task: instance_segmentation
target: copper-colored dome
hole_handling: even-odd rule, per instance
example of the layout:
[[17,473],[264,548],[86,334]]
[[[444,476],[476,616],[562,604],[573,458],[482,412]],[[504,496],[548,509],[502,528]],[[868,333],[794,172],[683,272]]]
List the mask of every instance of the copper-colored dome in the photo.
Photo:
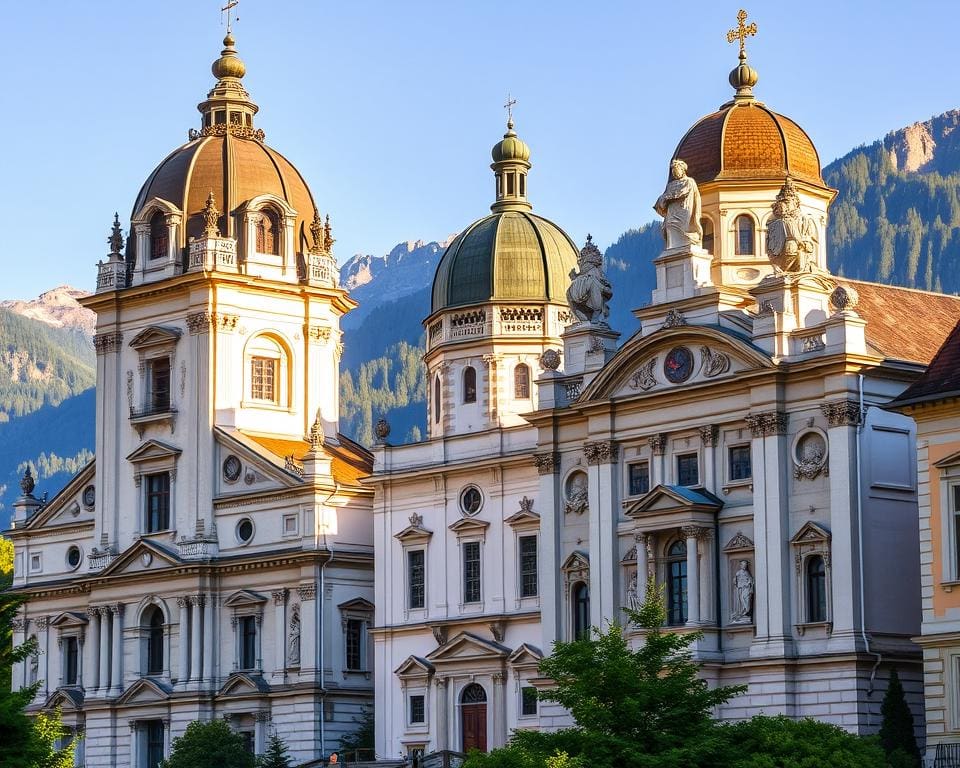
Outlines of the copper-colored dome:
[[209,135],[196,138],[171,153],[150,175],[138,194],[133,210],[134,215],[148,201],[155,197],[168,201],[185,212],[181,246],[185,246],[191,237],[201,237],[204,232],[203,211],[208,195],[212,191],[218,208],[225,213],[220,220],[220,229],[225,236],[238,237],[240,220],[235,214],[244,203],[262,194],[272,194],[284,200],[296,211],[295,240],[297,251],[306,252],[311,242],[309,227],[314,215],[315,205],[310,191],[301,175],[287,159],[258,140],[237,137],[225,131],[223,135]]
[[673,157],[687,162],[687,173],[700,184],[717,180],[738,180],[783,179],[788,176],[824,187],[817,150],[808,135],[793,121],[774,112],[759,102],[750,99],[730,102],[716,112],[701,119],[688,131],[675,150]]

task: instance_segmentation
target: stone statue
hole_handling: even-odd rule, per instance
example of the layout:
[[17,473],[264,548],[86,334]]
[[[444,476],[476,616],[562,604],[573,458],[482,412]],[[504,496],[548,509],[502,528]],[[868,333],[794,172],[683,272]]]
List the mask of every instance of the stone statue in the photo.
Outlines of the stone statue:
[[751,624],[752,604],[755,582],[748,569],[749,565],[747,560],[741,560],[737,571],[734,576],[734,604],[731,616],[731,623],[738,624]]
[[638,575],[636,571],[634,571],[629,583],[626,594],[626,602],[629,609],[637,611],[640,610],[642,603],[641,597],[638,590]]
[[294,611],[292,615],[290,623],[288,647],[288,665],[299,665],[300,661],[300,644],[301,624],[298,611]]
[[565,513],[583,514],[588,508],[588,487],[586,477],[582,473],[578,473],[573,479],[567,490],[566,497],[566,502],[564,508]]
[[800,200],[789,176],[777,196],[773,206],[773,216],[767,224],[766,247],[768,257],[778,271],[792,273],[819,271],[817,263],[818,238],[816,227],[811,217],[802,213],[800,209]]
[[700,246],[703,232],[700,222],[701,214],[701,200],[699,190],[695,180],[686,175],[687,165],[683,160],[675,159],[670,164],[670,178],[663,193],[654,204],[655,211],[664,218],[661,229],[667,249],[689,246]]
[[588,235],[586,244],[579,254],[579,271],[575,269],[570,271],[569,276],[572,281],[567,290],[567,300],[572,312],[582,322],[605,324],[609,313],[609,302],[613,294],[612,287],[603,270],[603,257],[599,249],[592,241],[592,236]]

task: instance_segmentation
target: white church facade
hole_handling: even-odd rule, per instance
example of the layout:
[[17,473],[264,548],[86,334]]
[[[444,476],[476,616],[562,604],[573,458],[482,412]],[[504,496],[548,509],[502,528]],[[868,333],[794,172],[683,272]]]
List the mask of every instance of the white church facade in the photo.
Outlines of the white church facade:
[[150,174],[135,202],[127,241],[116,220],[108,259],[100,262],[96,293],[83,301],[97,316],[96,459],[48,504],[38,500],[32,477],[25,477],[9,535],[15,544],[15,590],[28,598],[15,627],[15,643],[35,637],[41,652],[14,670],[14,685],[43,681],[30,711],[60,707],[69,730],[83,737],[76,762],[90,766],[156,766],[191,721],[225,717],[259,754],[271,732],[281,736],[298,762],[331,753],[372,707],[372,656],[367,634],[373,619],[372,492],[358,482],[371,468],[370,453],[338,433],[339,320],[356,305],[338,285],[329,223],[321,220],[309,189],[293,165],[266,144],[253,119],[258,109],[241,84],[244,70],[229,32],[221,56],[212,66],[217,83],[199,107],[203,124]]

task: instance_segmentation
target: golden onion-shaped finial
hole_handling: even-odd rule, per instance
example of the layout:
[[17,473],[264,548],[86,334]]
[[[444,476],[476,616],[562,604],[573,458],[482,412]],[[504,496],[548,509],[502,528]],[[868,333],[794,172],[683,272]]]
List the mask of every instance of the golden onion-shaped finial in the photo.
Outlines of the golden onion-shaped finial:
[[736,98],[745,99],[753,99],[753,94],[752,90],[758,81],[759,77],[757,71],[747,63],[745,55],[741,54],[739,64],[730,72],[729,79],[730,84],[736,91]]
[[219,58],[214,62],[211,69],[214,76],[219,80],[225,78],[242,78],[245,74],[245,65],[238,55],[235,49],[235,40],[229,31],[223,40],[224,47]]

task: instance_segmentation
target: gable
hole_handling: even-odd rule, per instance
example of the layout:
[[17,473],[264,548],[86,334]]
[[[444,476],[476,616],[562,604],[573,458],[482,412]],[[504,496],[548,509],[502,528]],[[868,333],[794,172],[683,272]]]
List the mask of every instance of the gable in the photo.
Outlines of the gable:
[[175,458],[181,454],[180,449],[157,440],[151,439],[143,443],[126,457],[126,460],[132,463],[140,463],[149,461]]
[[492,660],[501,660],[509,656],[509,650],[495,642],[489,641],[467,632],[462,632],[447,643],[436,649],[427,656],[427,660],[435,664],[446,662]]
[[220,497],[293,487],[300,483],[292,463],[289,467],[286,459],[264,449],[258,442],[248,439],[239,432],[227,432],[219,428],[215,432],[216,453],[217,457],[215,495]]
[[65,712],[72,711],[77,711],[82,709],[84,700],[84,692],[78,688],[67,687],[56,690],[48,696],[42,707],[43,711],[51,711],[55,709],[60,709]]
[[112,561],[99,575],[100,577],[124,574],[158,571],[184,563],[179,556],[151,539],[144,539],[137,542]]
[[95,489],[91,494],[87,489],[94,488],[95,478],[95,460],[91,460],[37,513],[26,522],[25,528],[33,529],[93,521],[96,507]]
[[508,661],[512,666],[537,666],[543,658],[543,654],[540,649],[527,643],[523,643],[509,656]]
[[87,617],[79,612],[68,611],[60,614],[51,621],[49,625],[58,628],[83,627],[88,623]]
[[342,611],[365,612],[372,612],[376,609],[373,603],[363,598],[355,598],[338,605],[338,608]]
[[830,541],[831,535],[828,529],[813,522],[807,521],[790,540],[792,544],[800,544],[810,542],[826,542]]
[[223,605],[227,607],[236,608],[261,605],[267,603],[267,597],[258,593],[248,590],[241,590],[234,593],[224,601]]
[[149,347],[175,344],[181,335],[181,331],[175,328],[160,326],[151,326],[138,333],[129,343],[130,347],[136,349],[144,349]]
[[218,695],[223,696],[245,696],[269,693],[271,687],[258,675],[252,675],[245,673],[232,673],[220,690]]
[[117,699],[117,705],[143,704],[161,702],[167,700],[172,692],[172,688],[162,681],[158,679],[147,677],[136,679]]
[[635,517],[665,512],[674,512],[679,510],[690,511],[718,511],[724,503],[706,491],[699,491],[681,486],[658,485],[625,509],[625,514],[630,517]]
[[394,674],[401,678],[424,677],[434,674],[434,666],[425,659],[412,655],[406,658],[396,670],[394,670]]

